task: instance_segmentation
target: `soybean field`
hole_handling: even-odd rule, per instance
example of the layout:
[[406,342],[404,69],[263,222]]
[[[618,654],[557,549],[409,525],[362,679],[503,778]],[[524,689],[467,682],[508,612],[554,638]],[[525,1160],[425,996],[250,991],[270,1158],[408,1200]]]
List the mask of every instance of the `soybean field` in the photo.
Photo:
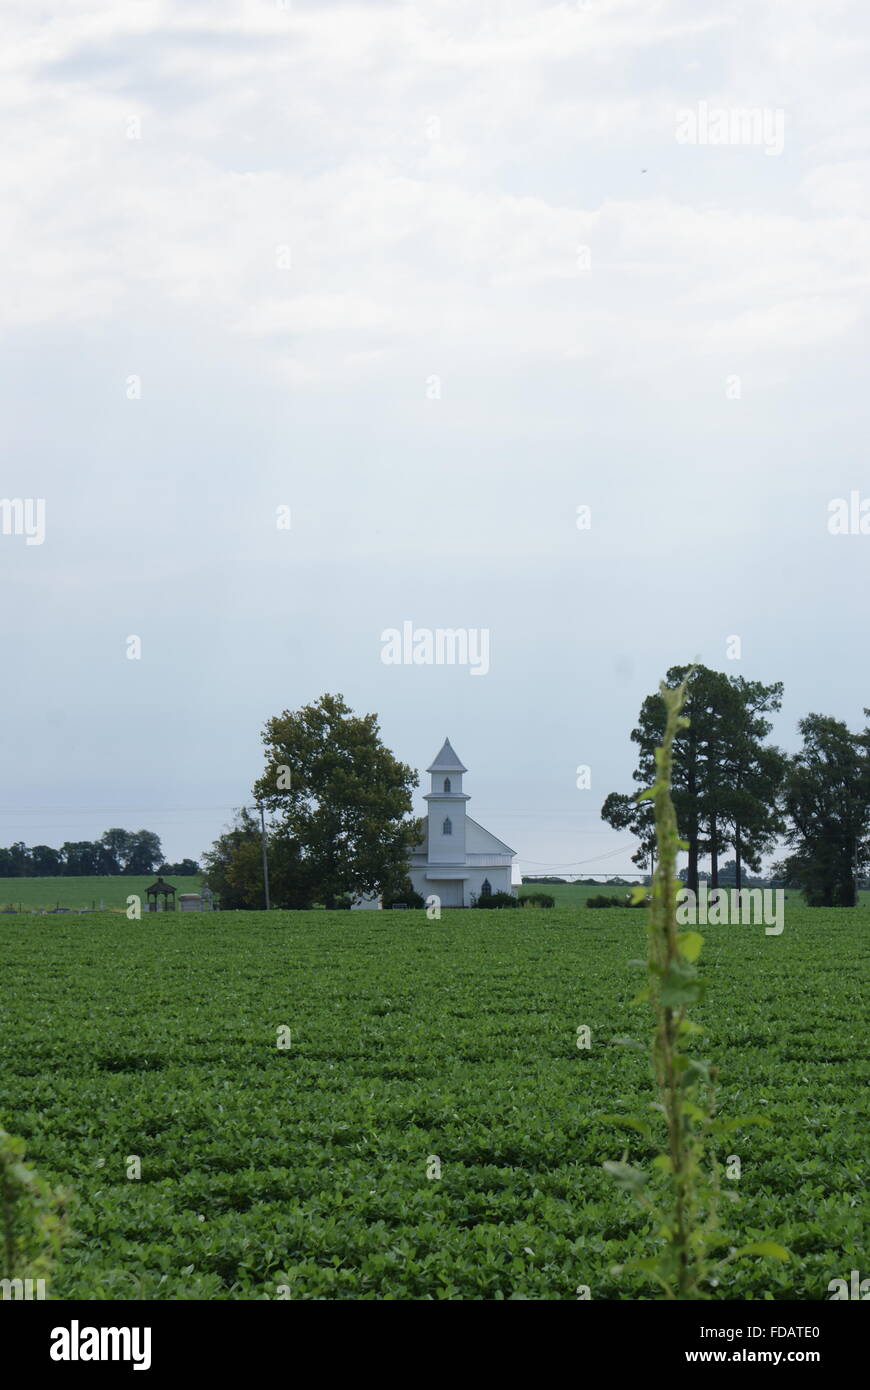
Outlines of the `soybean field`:
[[[634,1003],[645,942],[644,912],[552,910],[446,912],[434,922],[423,911],[176,914],[131,921],[117,915],[0,917],[3,1005],[0,1038],[0,1125],[23,1138],[40,1175],[73,1189],[72,1238],[64,1250],[50,1286],[53,1297],[88,1299],[575,1299],[584,1285],[595,1299],[643,1299],[656,1294],[640,1274],[613,1273],[627,1259],[650,1251],[649,1219],[601,1168],[605,1159],[647,1164],[655,1150],[607,1117],[642,1112],[654,1097],[648,1057],[649,1006]],[[745,1259],[727,1269],[717,1297],[824,1300],[831,1279],[870,1269],[867,1135],[870,1098],[866,1019],[869,944],[864,910],[809,910],[790,902],[780,937],[751,926],[707,927],[701,963],[709,994],[692,1015],[705,1029],[694,1048],[719,1068],[718,1105],[722,1114],[762,1114],[771,1124],[734,1132],[720,1158],[740,1158],[723,1224],[738,1245],[769,1237],[790,1250],[791,1260]],[[616,1037],[637,1039],[644,1051],[612,1043]]]

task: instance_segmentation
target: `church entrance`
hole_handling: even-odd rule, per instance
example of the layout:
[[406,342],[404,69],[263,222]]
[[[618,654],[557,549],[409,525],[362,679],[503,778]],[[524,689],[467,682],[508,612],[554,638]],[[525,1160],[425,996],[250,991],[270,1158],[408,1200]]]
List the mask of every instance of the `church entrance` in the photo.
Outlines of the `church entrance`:
[[464,907],[464,880],[446,879],[432,882],[430,891],[440,897],[441,907]]

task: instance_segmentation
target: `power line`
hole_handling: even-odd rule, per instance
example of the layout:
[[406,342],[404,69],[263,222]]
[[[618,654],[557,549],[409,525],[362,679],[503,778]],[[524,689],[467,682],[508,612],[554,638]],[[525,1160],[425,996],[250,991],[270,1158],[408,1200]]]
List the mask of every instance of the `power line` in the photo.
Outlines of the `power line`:
[[[15,816],[23,814],[52,815],[120,815],[209,814],[247,809],[255,810],[257,805],[235,803],[231,805],[188,807],[155,807],[145,808],[132,806],[110,807],[93,807],[37,806],[0,808],[0,816],[6,815]],[[500,819],[524,819],[530,821],[539,821],[544,816],[569,816],[582,825],[583,818],[580,814],[563,808],[543,809],[526,812],[505,812],[485,808],[477,814]],[[612,830],[598,824],[596,819],[596,824],[584,829],[583,834],[611,834]]]
[[[581,861],[571,861],[559,863],[544,861],[533,861],[522,855],[517,856],[524,865],[546,868],[558,868],[569,869],[573,867],[581,867],[598,863],[615,857],[633,846],[628,844],[606,854]],[[638,873],[643,871],[635,869],[626,872]]]

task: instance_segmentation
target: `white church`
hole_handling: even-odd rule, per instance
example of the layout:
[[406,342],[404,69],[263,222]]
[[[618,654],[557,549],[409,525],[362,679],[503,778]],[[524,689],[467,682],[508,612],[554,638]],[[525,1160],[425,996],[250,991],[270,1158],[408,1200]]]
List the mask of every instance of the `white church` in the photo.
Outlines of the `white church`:
[[466,770],[446,738],[443,746],[427,770],[431,778],[430,788],[425,797],[428,813],[423,819],[423,838],[410,857],[409,875],[415,890],[425,898],[437,895],[442,907],[470,907],[481,894],[512,891],[512,863],[515,851],[467,815],[468,794],[463,791],[462,780]]
[[[462,779],[467,770],[458,758],[448,740],[443,745],[432,764],[426,769],[431,778],[430,789],[425,795],[429,813],[422,819],[423,837],[411,853],[408,872],[413,888],[425,899],[438,897],[441,907],[471,907],[482,894],[512,891],[514,850],[467,815],[466,804],[471,798],[462,788]],[[381,908],[380,897],[357,898],[352,905],[355,909]]]

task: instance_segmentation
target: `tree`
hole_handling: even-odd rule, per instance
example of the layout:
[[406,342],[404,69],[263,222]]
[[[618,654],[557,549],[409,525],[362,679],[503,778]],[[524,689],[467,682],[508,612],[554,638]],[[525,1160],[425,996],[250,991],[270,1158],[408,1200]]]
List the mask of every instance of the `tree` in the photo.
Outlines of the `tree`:
[[809,906],[854,906],[856,902],[856,880],[870,858],[870,729],[859,735],[852,734],[843,721],[812,713],[798,723],[804,745],[788,764],[784,800],[790,823],[786,838],[796,851],[777,867],[789,883],[799,884]]
[[19,877],[26,876],[30,873],[30,857],[27,845],[22,841],[12,843],[9,849],[11,876]]
[[254,787],[254,798],[268,808],[274,817],[274,853],[289,882],[296,882],[303,893],[329,907],[344,893],[359,896],[400,891],[406,877],[410,848],[421,839],[421,822],[408,818],[412,809],[411,790],[418,783],[415,771],[394,757],[381,741],[376,715],[355,716],[340,695],[327,695],[295,712],[287,711],[268,721],[261,737],[266,749],[266,768]]
[[61,854],[59,850],[43,845],[38,845],[31,848],[29,854],[30,864],[29,871],[34,876],[56,876],[61,874],[63,867]]
[[[728,678],[699,665],[689,678],[689,667],[675,667],[668,670],[665,685],[676,689],[688,677],[684,714],[689,724],[678,732],[674,745],[673,797],[682,836],[689,845],[688,884],[697,893],[699,857],[706,843],[703,838],[706,822],[712,822],[715,844],[718,807],[716,796],[717,780],[712,772],[722,740],[721,724],[726,723],[725,711],[731,712],[732,703]],[[655,751],[661,744],[666,724],[666,708],[662,696],[658,693],[645,698],[631,739],[639,746],[638,765],[632,777],[644,790],[656,780]],[[601,816],[617,829],[628,829],[641,840],[641,848],[632,858],[641,868],[651,864],[654,839],[653,815],[650,801],[637,802],[636,797],[613,793],[604,801]]]
[[[17,842],[8,849],[0,849],[0,877],[39,876],[81,876],[152,873],[163,858],[159,837],[152,832],[141,830],[134,833],[118,828],[111,828],[97,841],[65,842],[60,850],[41,844],[30,849],[22,842]],[[172,866],[175,873],[197,872],[195,861],[185,859],[180,866]]]
[[185,858],[177,863],[164,863],[159,866],[157,871],[159,875],[164,876],[170,875],[183,876],[193,875],[199,873],[199,866],[195,860],[189,858]]
[[[202,856],[205,881],[211,890],[220,896],[222,909],[262,909],[265,905],[265,890],[263,878],[261,833],[259,821],[247,808],[242,808],[236,815],[233,823]],[[267,836],[267,858],[272,906],[285,909],[310,907],[314,900],[314,889],[292,846],[283,845],[279,833],[273,830]]]
[[65,842],[60,849],[63,861],[63,875],[68,876],[86,876],[99,874],[102,849],[99,842],[84,841],[80,842]]
[[773,727],[766,715],[781,709],[783,686],[779,681],[768,686],[736,676],[731,682],[739,699],[741,716],[725,754],[723,768],[726,778],[725,817],[735,854],[735,885],[738,890],[743,886],[743,862],[757,874],[761,868],[761,856],[771,848],[778,835],[784,831],[780,800],[788,759],[778,748],[762,743]]
[[[712,890],[718,887],[719,854],[727,845],[726,833],[731,787],[730,780],[723,775],[725,762],[739,742],[743,733],[744,708],[735,683],[723,674],[700,666],[689,680],[686,705],[688,717],[698,728],[699,767],[697,776],[698,820],[706,832],[703,847],[710,856],[710,882]],[[699,874],[695,864],[695,878]]]
[[123,873],[141,875],[155,872],[163,857],[160,839],[156,833],[145,830],[130,833],[128,849],[123,868]]
[[390,892],[384,895],[381,906],[385,909],[391,908],[395,905],[413,908],[424,908],[426,899],[414,889],[410,877],[406,877],[403,883]]
[[[738,888],[745,887],[768,887],[777,885],[773,882],[775,866],[767,873],[760,876],[743,874],[736,859],[731,858],[719,869],[719,885]],[[738,872],[740,872],[740,881],[738,881]]]
[[256,820],[246,808],[242,808],[236,815],[233,825],[226,830],[202,856],[206,881],[210,889],[219,895],[222,908],[229,909],[264,907],[262,867],[259,857],[260,829]]
[[132,846],[132,834],[126,830],[121,828],[112,828],[103,833],[100,843],[103,849],[103,865],[102,872],[109,875],[121,873],[131,852]]
[[[779,827],[776,811],[776,796],[785,765],[781,754],[760,742],[771,729],[763,714],[779,705],[783,688],[730,677],[700,665],[693,668],[675,667],[668,670],[665,685],[673,690],[687,679],[684,713],[689,722],[674,738],[672,795],[682,836],[688,845],[687,884],[697,894],[700,857],[710,854],[712,888],[718,887],[719,857],[738,837],[739,854],[755,868],[761,851],[768,846]],[[651,804],[625,794],[611,793],[602,805],[602,818],[617,829],[627,829],[641,841],[633,861],[644,869],[651,863],[654,840]],[[666,715],[663,697],[657,694],[645,698],[632,739],[639,747],[638,764],[632,778],[645,789],[655,782],[655,752],[664,734]]]

